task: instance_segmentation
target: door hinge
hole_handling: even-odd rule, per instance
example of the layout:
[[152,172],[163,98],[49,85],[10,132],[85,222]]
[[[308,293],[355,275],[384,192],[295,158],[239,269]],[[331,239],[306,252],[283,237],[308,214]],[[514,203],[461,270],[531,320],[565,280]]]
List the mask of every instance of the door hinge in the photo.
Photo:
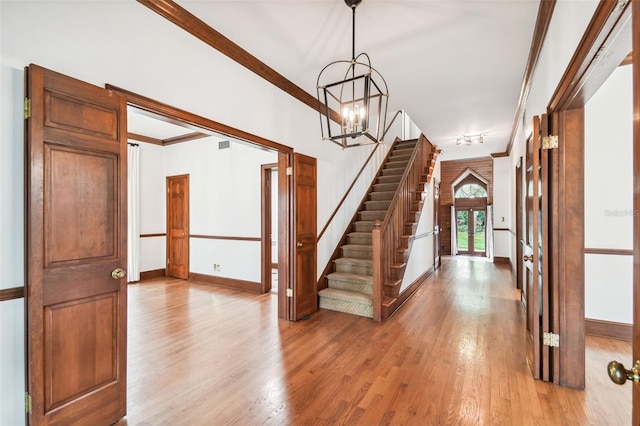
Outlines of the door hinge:
[[29,119],[31,116],[31,99],[27,98],[25,98],[24,101],[24,119]]
[[167,265],[171,264],[170,263],[170,259],[168,257],[167,259]]
[[31,414],[32,410],[32,399],[29,393],[27,391],[25,394],[25,411],[27,414]]
[[543,332],[543,345],[546,346],[555,347],[559,347],[559,336],[558,334],[550,333],[545,332],[544,334]]
[[286,175],[289,176],[293,175],[293,168],[291,167],[287,167],[286,170]]
[[558,136],[556,135],[550,135],[548,136],[544,136],[542,139],[542,148],[545,149],[554,149],[558,148]]
[[293,289],[289,288],[287,288],[286,291],[286,297],[293,297]]

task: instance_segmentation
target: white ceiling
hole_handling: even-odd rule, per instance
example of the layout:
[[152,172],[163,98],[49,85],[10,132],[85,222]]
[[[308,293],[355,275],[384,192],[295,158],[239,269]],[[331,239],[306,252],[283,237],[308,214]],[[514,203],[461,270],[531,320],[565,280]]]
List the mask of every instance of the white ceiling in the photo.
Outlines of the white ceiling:
[[[445,152],[443,160],[484,156],[505,150],[510,138],[539,4],[539,0],[412,0],[364,0],[356,11],[356,53],[367,52],[373,65],[386,80],[389,88],[389,111],[404,109],[426,136]],[[351,58],[351,11],[342,0],[177,0],[180,5],[294,83],[315,97],[318,72],[331,61]],[[486,133],[482,146],[455,146],[456,135]]]

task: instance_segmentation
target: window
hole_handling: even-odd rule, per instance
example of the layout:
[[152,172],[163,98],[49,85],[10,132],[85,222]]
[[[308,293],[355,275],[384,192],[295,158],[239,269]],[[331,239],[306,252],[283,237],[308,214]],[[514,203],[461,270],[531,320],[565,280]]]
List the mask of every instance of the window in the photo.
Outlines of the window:
[[457,189],[455,193],[455,198],[478,198],[487,197],[487,193],[485,189],[481,186],[477,184],[473,183],[469,183],[462,186]]

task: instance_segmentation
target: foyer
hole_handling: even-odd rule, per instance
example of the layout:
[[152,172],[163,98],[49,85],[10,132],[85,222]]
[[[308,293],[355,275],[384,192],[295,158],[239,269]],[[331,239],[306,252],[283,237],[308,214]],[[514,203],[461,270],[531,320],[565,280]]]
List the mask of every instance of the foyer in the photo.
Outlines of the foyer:
[[631,387],[612,385],[606,374],[606,365],[612,358],[631,365],[631,343],[586,336],[586,390],[578,391],[534,380],[525,361],[525,315],[508,266],[465,257],[444,257],[442,267],[432,275],[393,317],[380,324],[370,319],[322,309],[305,321],[289,322],[277,318],[277,296],[269,294],[258,295],[220,287],[173,279],[155,279],[129,285],[128,388],[128,414],[117,425],[221,425],[225,424],[266,425],[354,424],[435,425],[458,424],[524,425],[535,424],[623,425],[631,423]]

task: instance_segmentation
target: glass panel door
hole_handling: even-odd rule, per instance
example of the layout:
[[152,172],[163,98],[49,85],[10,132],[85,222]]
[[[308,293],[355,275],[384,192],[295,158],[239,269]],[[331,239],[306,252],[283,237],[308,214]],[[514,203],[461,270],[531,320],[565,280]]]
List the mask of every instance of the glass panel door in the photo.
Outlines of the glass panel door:
[[483,255],[486,251],[486,210],[473,210],[473,248],[474,254]]
[[456,221],[458,253],[461,254],[465,254],[469,253],[469,222],[470,210],[457,210],[457,221]]

